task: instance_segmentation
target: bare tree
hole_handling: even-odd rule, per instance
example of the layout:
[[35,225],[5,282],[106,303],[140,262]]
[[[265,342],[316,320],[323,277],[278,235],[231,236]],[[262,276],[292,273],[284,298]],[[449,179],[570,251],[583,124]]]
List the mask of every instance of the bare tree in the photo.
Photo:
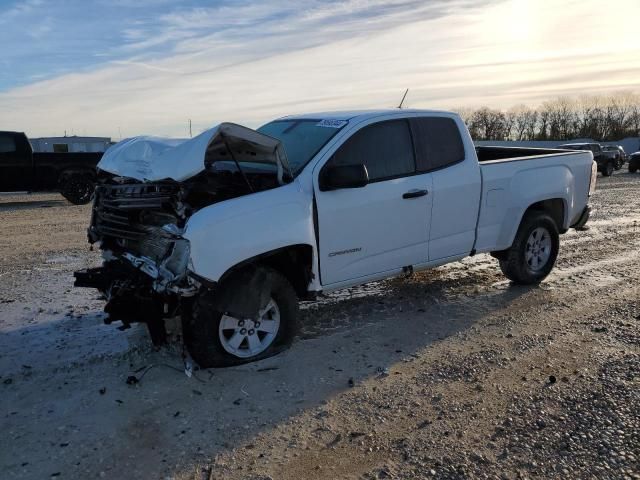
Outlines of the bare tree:
[[522,105],[517,105],[504,112],[484,107],[475,110],[467,108],[457,110],[467,125],[473,138],[479,140],[554,140],[561,141],[577,138],[590,138],[601,141],[619,140],[625,137],[640,136],[640,95],[632,92],[621,92],[607,96],[583,96],[578,99],[561,97],[545,102],[535,109]]
[[578,115],[579,119],[578,134],[579,137],[597,139],[602,137],[602,128],[604,114],[598,97],[584,96],[580,98],[578,105]]
[[474,112],[470,120],[469,127],[473,137],[474,133],[477,140],[505,140],[507,135],[506,122],[505,114],[497,110],[494,110],[484,107]]
[[628,126],[628,132],[627,132],[629,136],[636,136],[636,137],[640,136],[640,98],[638,101],[631,106],[630,110]]
[[540,109],[538,113],[538,129],[534,139],[538,140],[546,140],[550,139],[550,128],[552,112],[549,106],[543,105]]
[[475,111],[475,109],[471,107],[460,107],[456,108],[452,108],[451,110],[459,115],[461,118],[465,123],[465,124],[469,125],[472,117]]
[[512,119],[511,138],[514,140],[524,140],[524,134],[526,126],[523,120],[524,114],[528,109],[525,105],[518,105],[511,108],[507,111],[507,116]]

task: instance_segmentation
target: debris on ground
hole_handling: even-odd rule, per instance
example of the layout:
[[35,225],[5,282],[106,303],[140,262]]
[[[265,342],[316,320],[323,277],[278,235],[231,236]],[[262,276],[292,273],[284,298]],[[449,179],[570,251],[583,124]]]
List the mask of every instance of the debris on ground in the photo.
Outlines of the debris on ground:
[[[272,479],[325,478],[492,478],[498,472],[505,478],[638,478],[640,449],[640,300],[638,296],[640,238],[633,226],[640,216],[628,199],[640,197],[639,177],[616,172],[611,178],[598,178],[589,231],[564,234],[556,269],[541,286],[515,287],[503,279],[493,258],[482,254],[404,279],[396,279],[330,293],[301,306],[302,333],[289,352],[258,363],[213,371],[191,370],[199,389],[191,389],[179,351],[153,350],[139,324],[123,332],[103,324],[103,301],[71,286],[71,272],[100,263],[99,253],[86,251],[86,226],[90,208],[55,204],[46,211],[32,206],[55,195],[10,196],[0,199],[4,246],[0,252],[0,300],[0,331],[0,361],[4,434],[0,439],[0,468],[4,476],[15,479],[48,478],[53,472],[64,478]],[[130,376],[142,380],[142,384],[129,388],[123,380]]]

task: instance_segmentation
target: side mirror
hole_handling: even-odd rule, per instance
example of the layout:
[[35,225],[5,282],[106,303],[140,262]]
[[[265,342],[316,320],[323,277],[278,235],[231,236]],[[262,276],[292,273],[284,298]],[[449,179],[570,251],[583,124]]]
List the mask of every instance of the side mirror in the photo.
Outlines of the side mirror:
[[369,182],[368,172],[364,164],[356,164],[352,165],[348,165],[330,166],[322,170],[319,180],[319,186],[321,191],[325,191],[349,188],[360,188],[366,186]]

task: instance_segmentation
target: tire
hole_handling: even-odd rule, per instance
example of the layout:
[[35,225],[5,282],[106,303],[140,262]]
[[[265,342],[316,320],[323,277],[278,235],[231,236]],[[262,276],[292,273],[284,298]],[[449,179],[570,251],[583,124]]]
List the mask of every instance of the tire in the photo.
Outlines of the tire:
[[95,184],[93,180],[87,176],[79,175],[71,175],[64,180],[62,184],[61,193],[65,199],[75,205],[83,205],[89,203],[93,197],[95,188]]
[[602,172],[603,174],[603,176],[608,177],[612,175],[614,171],[614,163],[611,161],[609,161],[605,166]]
[[[296,293],[289,281],[280,273],[268,267],[257,267],[250,270],[245,270],[224,281],[215,292],[201,293],[183,315],[183,329],[185,343],[193,359],[203,368],[232,366],[251,362],[275,355],[290,346],[297,331],[298,321],[298,301]],[[264,303],[260,310],[269,309],[261,318],[239,320],[227,311],[237,301],[247,304],[254,302]],[[255,352],[251,352],[252,346],[256,341],[260,343],[259,347],[254,348]],[[268,321],[271,325],[263,332]],[[262,291],[263,296],[266,300],[259,299]],[[260,288],[254,288],[259,282]],[[260,279],[257,284],[254,279]],[[255,322],[262,319],[262,323]]]
[[[559,249],[559,237],[558,228],[555,222],[547,213],[532,211],[524,216],[511,248],[505,251],[499,261],[501,270],[507,278],[518,284],[530,285],[540,283],[551,271],[555,263]],[[538,241],[536,249],[532,253],[532,242]],[[544,262],[536,265],[537,259],[545,258]],[[543,244],[547,249],[547,254],[543,249]]]
[[628,171],[631,173],[635,173],[638,169],[638,167],[634,165],[635,166],[631,166],[631,163],[628,168]]
[[614,169],[617,171],[623,168],[624,160],[621,158],[617,158],[615,162],[615,164]]

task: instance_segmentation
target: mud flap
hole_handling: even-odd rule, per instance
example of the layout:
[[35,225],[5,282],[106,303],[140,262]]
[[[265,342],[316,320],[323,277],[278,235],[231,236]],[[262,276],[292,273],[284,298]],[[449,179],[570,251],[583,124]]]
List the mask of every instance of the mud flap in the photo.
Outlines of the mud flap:
[[586,223],[587,223],[590,217],[591,212],[591,208],[588,204],[584,209],[580,217],[579,218],[571,227],[577,230],[585,230],[589,227],[586,227]]
[[266,306],[270,299],[270,289],[268,273],[265,270],[257,268],[244,270],[233,275],[228,279],[222,283],[216,291],[212,306],[216,311],[227,314],[236,318],[245,319],[249,319],[256,318],[260,310]]

